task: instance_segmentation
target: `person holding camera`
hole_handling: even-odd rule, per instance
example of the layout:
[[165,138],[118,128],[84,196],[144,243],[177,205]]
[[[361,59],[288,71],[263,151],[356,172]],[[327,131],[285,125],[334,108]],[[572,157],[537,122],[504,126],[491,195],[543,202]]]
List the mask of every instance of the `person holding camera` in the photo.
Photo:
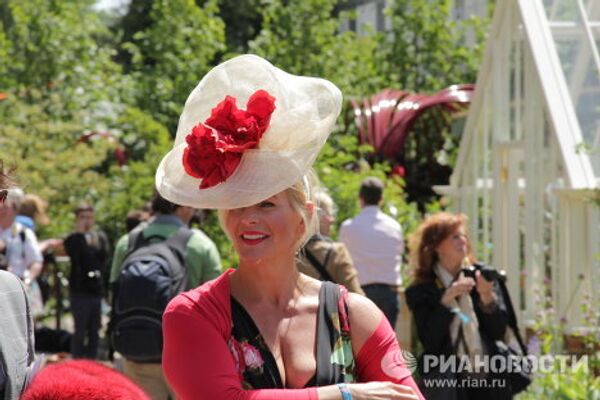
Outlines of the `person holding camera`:
[[71,310],[73,315],[75,327],[71,347],[71,353],[74,358],[83,358],[96,359],[98,355],[99,333],[101,326],[101,303],[105,290],[103,277],[106,273],[110,255],[110,250],[106,233],[94,227],[95,213],[93,206],[87,203],[81,203],[74,209],[75,219],[75,231],[69,234],[64,241],[64,248],[70,259],[71,267],[69,279]]
[[[488,368],[474,368],[483,366],[477,360],[483,360],[494,352],[495,341],[503,339],[507,328],[508,316],[502,295],[495,280],[500,276],[493,270],[475,263],[466,227],[467,219],[465,215],[442,212],[430,216],[420,225],[409,241],[410,261],[414,269],[414,280],[406,292],[406,299],[415,319],[418,337],[424,348],[424,355],[421,370],[423,380],[434,380],[424,384],[422,390],[427,399],[511,399],[510,389],[501,382],[492,382],[495,377]],[[441,362],[432,362],[436,357],[448,359],[454,357],[456,361],[449,370],[443,371],[440,367]],[[456,380],[456,384],[442,382],[442,380]],[[477,385],[472,384],[477,379]]]

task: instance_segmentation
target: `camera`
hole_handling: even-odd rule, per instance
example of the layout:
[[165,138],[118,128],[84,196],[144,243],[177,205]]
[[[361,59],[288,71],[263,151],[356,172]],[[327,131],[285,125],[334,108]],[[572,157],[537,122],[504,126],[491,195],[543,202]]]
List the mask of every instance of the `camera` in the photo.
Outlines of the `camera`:
[[498,271],[493,268],[481,263],[474,263],[473,265],[463,268],[462,270],[465,277],[469,277],[475,280],[475,275],[477,270],[479,270],[481,274],[487,281],[492,282],[498,280],[505,282],[506,280],[506,272],[503,270]]

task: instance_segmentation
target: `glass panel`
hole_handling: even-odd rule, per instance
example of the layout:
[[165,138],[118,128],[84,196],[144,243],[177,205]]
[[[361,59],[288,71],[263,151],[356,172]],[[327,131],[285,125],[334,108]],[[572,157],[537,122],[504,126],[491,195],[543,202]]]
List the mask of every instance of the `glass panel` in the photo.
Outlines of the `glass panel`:
[[[600,177],[600,61],[598,57],[600,51],[600,1],[581,0],[583,10],[579,10],[579,0],[544,0],[544,6],[547,14],[561,64],[583,136],[583,142],[577,145],[578,151],[589,156],[595,176]],[[589,32],[593,35],[594,40],[590,41]]]
[[577,4],[577,0],[545,0],[543,1],[548,20],[553,22],[558,21],[572,21],[578,18]]

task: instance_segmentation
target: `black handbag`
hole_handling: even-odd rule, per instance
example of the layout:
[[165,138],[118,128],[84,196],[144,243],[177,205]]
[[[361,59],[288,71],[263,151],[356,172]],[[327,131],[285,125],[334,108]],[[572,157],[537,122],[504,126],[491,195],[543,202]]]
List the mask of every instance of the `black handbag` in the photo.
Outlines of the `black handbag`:
[[[507,370],[502,376],[507,380],[507,384],[510,388],[512,395],[515,395],[525,390],[532,383],[531,369],[531,365],[530,361],[526,359],[526,354],[521,354],[502,341],[497,341],[496,344],[495,355],[499,355],[506,359]],[[509,363],[514,362],[518,366],[512,369],[508,368]]]
[[[504,282],[500,280],[496,280],[499,286],[506,308],[508,316],[508,325],[515,337],[519,345],[521,351],[520,353],[502,341],[496,341],[495,346],[495,355],[500,355],[506,359],[507,370],[504,374],[504,378],[507,379],[507,383],[510,387],[512,394],[515,395],[525,390],[532,383],[532,368],[531,361],[527,359],[527,351],[518,328],[516,316],[509,293]],[[515,368],[508,368],[509,364],[517,367]]]

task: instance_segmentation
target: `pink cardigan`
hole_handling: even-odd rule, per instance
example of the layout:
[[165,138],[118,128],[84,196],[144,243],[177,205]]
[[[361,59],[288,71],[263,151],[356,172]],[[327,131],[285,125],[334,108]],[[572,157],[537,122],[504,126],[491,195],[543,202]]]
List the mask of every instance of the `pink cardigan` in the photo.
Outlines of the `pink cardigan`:
[[[317,388],[244,390],[233,358],[227,344],[231,336],[232,324],[230,301],[229,274],[234,270],[228,270],[218,278],[190,291],[178,295],[170,302],[163,316],[164,347],[163,352],[163,367],[167,380],[179,399],[209,400],[218,399],[249,399],[318,400]],[[357,372],[361,382],[374,381],[391,381],[412,387],[419,396],[423,398],[406,366],[394,333],[386,319],[382,318],[381,323],[356,356]]]

